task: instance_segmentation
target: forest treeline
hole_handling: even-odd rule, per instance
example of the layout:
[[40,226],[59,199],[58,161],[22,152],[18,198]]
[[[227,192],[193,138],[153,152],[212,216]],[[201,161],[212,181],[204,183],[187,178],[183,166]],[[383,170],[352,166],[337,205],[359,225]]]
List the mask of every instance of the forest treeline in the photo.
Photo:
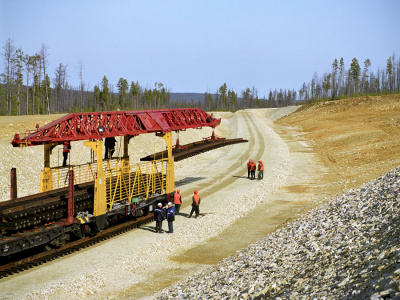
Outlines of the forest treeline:
[[361,66],[355,57],[346,69],[343,58],[333,60],[331,71],[319,76],[315,73],[309,82],[304,82],[299,90],[291,89],[270,90],[267,96],[259,97],[256,87],[247,88],[239,93],[228,87],[226,83],[222,84],[214,93],[208,91],[204,93],[204,99],[196,101],[177,101],[171,100],[171,91],[160,82],[156,82],[153,87],[143,87],[139,83],[122,78],[115,85],[109,81],[105,75],[101,78],[101,82],[92,88],[84,82],[83,69],[83,61],[78,61],[78,75],[80,83],[78,87],[69,86],[68,79],[71,75],[66,64],[60,63],[54,70],[49,70],[48,61],[49,51],[44,43],[38,52],[33,54],[26,53],[20,48],[15,47],[12,40],[8,39],[3,47],[4,72],[0,74],[0,115],[20,115],[96,111],[152,109],[182,107],[197,107],[207,110],[232,110],[251,108],[281,107],[316,101],[341,99],[357,95],[371,95],[395,93],[400,92],[400,59],[394,53],[389,57],[385,68],[378,68],[375,74],[371,69],[371,61],[367,58]]

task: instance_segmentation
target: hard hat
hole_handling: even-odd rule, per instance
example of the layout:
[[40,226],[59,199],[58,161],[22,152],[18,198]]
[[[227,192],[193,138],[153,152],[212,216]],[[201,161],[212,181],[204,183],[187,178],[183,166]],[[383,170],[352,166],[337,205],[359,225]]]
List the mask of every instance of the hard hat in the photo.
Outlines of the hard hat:
[[180,193],[180,190],[178,188],[177,193]]
[[160,203],[158,203],[158,206],[162,207],[162,204]]
[[195,189],[194,194],[198,194],[198,191],[196,190]]
[[261,163],[262,163],[262,160],[258,161]]
[[169,204],[167,205],[172,206],[172,203],[170,202],[167,203]]

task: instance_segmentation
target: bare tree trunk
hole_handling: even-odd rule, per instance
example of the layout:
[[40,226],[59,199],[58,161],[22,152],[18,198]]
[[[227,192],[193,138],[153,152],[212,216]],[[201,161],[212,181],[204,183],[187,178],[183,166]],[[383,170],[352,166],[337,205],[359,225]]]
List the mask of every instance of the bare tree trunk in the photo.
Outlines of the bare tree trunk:
[[27,95],[26,104],[26,114],[29,115],[29,81],[30,65],[30,58],[28,54],[26,57],[26,64],[27,80],[26,91]]
[[41,76],[42,70],[42,59],[41,54],[38,54],[39,66],[39,72],[38,76],[39,86],[38,84],[39,89],[38,92],[41,98],[41,99],[38,100],[38,103],[42,102],[43,113],[44,111],[44,97],[41,92],[42,88],[41,84],[42,84]]
[[[46,67],[47,57],[48,55],[47,50],[48,50],[45,44],[42,44],[41,53],[41,57],[43,64],[43,72],[45,83],[45,93],[47,108],[47,114],[50,114],[50,109],[48,93],[48,87],[46,75]],[[45,109],[44,106],[43,109]]]
[[37,112],[39,115],[39,102],[38,100],[36,104],[35,102],[36,98],[36,87],[37,81],[36,83],[37,77],[37,68],[38,56],[39,55],[35,54],[33,60],[33,91],[32,108],[32,114],[34,114],[34,105],[37,104]]
[[83,82],[83,63],[82,59],[80,59],[79,64],[79,70],[80,86],[80,110],[82,113],[83,101],[83,87],[84,89]]
[[15,48],[12,44],[13,41],[9,38],[6,43],[4,47],[3,46],[4,51],[3,55],[5,59],[6,68],[7,72],[6,85],[6,109],[9,115],[11,115],[12,110],[11,109],[12,103],[11,98],[12,100],[11,76],[12,61],[15,49]]

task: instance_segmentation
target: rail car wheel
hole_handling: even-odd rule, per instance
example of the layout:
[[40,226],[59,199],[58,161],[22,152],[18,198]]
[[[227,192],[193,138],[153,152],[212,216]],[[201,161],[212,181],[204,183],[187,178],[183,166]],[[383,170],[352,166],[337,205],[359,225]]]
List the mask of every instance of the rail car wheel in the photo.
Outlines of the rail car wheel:
[[62,235],[58,237],[50,242],[51,245],[55,248],[59,248],[65,245],[66,239],[67,239],[66,235]]
[[78,234],[79,238],[83,238],[87,236],[92,236],[94,232],[89,224],[81,224],[80,228],[79,229]]
[[101,232],[106,228],[109,226],[109,221],[108,223],[107,216],[105,215],[100,215],[102,216],[97,216],[95,220],[96,231]]

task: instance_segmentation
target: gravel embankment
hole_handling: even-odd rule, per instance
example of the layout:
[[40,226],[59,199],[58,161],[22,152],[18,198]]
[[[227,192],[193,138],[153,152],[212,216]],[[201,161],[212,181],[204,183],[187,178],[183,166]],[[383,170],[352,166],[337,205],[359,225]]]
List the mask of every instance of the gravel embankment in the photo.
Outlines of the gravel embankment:
[[310,211],[263,239],[239,251],[234,255],[170,288],[165,289],[156,295],[156,299],[400,299],[400,198],[399,194],[400,184],[400,167],[375,180],[329,201]]

